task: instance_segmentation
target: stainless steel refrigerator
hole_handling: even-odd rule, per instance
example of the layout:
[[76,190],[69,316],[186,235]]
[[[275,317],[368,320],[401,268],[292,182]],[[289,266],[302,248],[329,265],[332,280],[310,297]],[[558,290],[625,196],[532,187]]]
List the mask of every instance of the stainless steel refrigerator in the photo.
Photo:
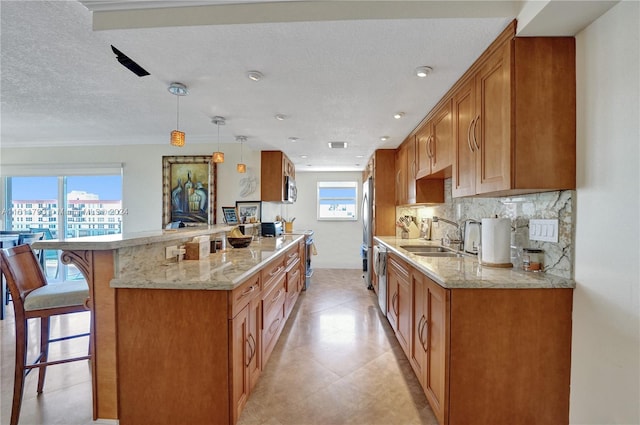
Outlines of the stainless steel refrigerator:
[[373,289],[372,284],[372,276],[371,276],[373,264],[372,252],[373,236],[372,220],[373,218],[373,181],[371,177],[363,183],[362,207],[363,229],[363,241],[361,250],[362,250],[361,254],[363,258],[363,268],[365,283],[368,289]]

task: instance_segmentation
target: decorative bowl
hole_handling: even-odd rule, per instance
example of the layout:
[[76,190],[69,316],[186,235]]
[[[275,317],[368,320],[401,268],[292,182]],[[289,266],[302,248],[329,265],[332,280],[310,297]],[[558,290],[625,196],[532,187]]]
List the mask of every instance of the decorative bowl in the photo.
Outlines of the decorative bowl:
[[235,248],[241,248],[248,247],[252,241],[253,237],[253,236],[231,237],[228,236],[227,239],[228,243]]

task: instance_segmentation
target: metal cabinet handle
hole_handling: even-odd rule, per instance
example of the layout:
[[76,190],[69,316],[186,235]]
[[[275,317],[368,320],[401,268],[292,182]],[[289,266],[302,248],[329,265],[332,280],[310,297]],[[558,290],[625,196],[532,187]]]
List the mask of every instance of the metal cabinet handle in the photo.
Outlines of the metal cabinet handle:
[[278,274],[282,271],[283,267],[281,266],[279,266],[279,267],[268,275],[273,276]]
[[252,292],[256,289],[256,286],[254,285],[252,285],[246,289],[242,292],[238,298],[239,299],[243,298],[244,297]]
[[422,324],[425,319],[425,317],[426,316],[422,315],[418,324],[418,338],[421,343],[422,343],[421,335],[422,331]]
[[256,353],[255,340],[251,334],[250,333],[246,341],[249,347],[249,351],[250,353],[249,358],[246,363],[245,366],[249,366],[255,356]]
[[[275,332],[274,325],[276,325],[278,324],[281,318],[279,317],[273,322],[272,323],[269,328],[269,333],[271,333]],[[276,327],[277,330],[277,325]]]
[[433,137],[431,134],[427,140],[427,154],[430,159],[433,159],[434,155],[433,154],[432,145]]
[[477,150],[479,151],[480,149],[480,147],[477,141],[476,134],[476,128],[480,118],[479,114],[474,121],[472,133],[474,144]]
[[419,339],[422,345],[425,350],[427,349],[426,344],[427,343],[426,336],[423,338],[423,331],[428,328],[427,327],[428,322],[424,316],[421,317],[425,320],[424,321],[422,324],[421,328],[419,328]]
[[272,299],[271,304],[272,305],[279,299],[282,294],[282,289],[279,289],[275,297]]

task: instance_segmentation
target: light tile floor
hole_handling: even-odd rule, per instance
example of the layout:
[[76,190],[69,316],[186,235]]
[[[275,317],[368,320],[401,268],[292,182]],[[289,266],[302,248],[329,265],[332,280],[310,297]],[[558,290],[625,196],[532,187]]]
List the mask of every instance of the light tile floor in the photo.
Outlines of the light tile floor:
[[[380,312],[373,292],[366,289],[360,270],[330,269],[316,269],[310,287],[302,293],[282,334],[239,420],[239,425],[265,424],[270,425],[354,424],[359,425],[438,424],[420,386],[386,319]],[[91,388],[90,373],[87,363],[79,362],[48,368],[44,393],[37,398],[35,389],[37,378],[35,373],[28,375],[20,424],[53,424],[78,425],[91,424]],[[0,420],[2,424],[8,423],[11,405],[14,347],[13,311],[9,307],[7,319],[1,322],[2,336],[2,386]],[[53,329],[81,330],[88,325],[88,315],[84,313],[60,320]],[[74,355],[86,349],[86,339],[71,343]],[[35,348],[38,334],[35,329],[31,338]]]

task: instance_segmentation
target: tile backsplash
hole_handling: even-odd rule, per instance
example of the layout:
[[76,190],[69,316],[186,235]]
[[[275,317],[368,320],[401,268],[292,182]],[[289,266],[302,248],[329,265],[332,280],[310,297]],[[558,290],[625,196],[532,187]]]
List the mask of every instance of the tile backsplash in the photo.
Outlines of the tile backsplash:
[[[448,219],[460,223],[468,219],[478,220],[496,216],[512,220],[512,261],[515,267],[521,267],[522,248],[535,248],[544,250],[544,272],[567,278],[573,278],[573,253],[575,192],[570,190],[547,192],[533,194],[494,198],[477,197],[471,198],[451,198],[451,179],[446,179],[445,184],[445,204],[430,206],[396,207],[396,218],[403,216],[411,216],[418,225],[422,220],[436,216]],[[559,219],[559,241],[555,243],[529,240],[529,219]],[[435,223],[432,227],[432,240],[442,239],[448,231],[453,238],[455,229],[450,225],[443,223]],[[401,236],[400,229],[397,229],[397,237]]]

